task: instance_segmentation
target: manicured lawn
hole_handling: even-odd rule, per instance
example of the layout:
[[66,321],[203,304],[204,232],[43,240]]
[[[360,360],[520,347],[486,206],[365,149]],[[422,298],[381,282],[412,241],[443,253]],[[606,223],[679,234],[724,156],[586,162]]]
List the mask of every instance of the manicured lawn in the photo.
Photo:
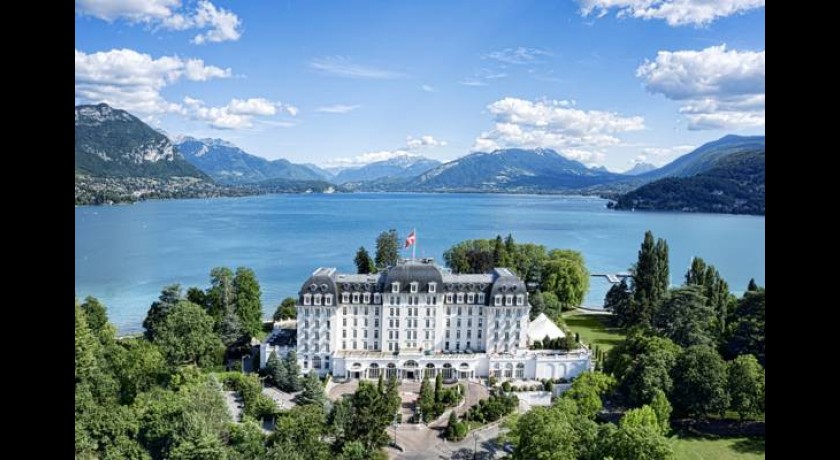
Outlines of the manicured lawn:
[[677,460],[749,460],[765,458],[765,438],[724,438],[702,437],[683,437],[671,436]]
[[606,315],[589,314],[573,312],[564,313],[563,318],[567,326],[574,332],[579,333],[582,341],[589,345],[598,345],[600,349],[607,351],[624,339],[624,334],[620,329],[609,326],[610,317]]

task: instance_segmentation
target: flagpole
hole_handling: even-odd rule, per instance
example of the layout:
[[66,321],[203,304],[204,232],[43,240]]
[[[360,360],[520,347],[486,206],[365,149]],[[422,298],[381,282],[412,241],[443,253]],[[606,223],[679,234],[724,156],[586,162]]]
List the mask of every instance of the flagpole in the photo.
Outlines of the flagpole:
[[413,232],[414,238],[415,240],[413,245],[412,243],[412,259],[416,259],[416,255],[415,257],[416,251],[417,241],[416,228],[413,228]]

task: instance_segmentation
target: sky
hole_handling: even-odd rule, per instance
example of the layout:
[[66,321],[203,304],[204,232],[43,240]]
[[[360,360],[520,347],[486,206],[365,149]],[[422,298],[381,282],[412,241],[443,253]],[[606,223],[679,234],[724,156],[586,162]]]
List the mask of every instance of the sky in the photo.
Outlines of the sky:
[[704,143],[729,134],[752,135],[765,133],[765,0],[504,0],[348,1],[98,0],[76,0],[75,31],[75,104],[104,103],[126,110],[171,135],[222,138],[257,156],[325,166],[355,166],[400,155],[420,155],[447,162],[472,152],[507,148],[550,148],[569,158],[621,172],[642,161],[660,166]]

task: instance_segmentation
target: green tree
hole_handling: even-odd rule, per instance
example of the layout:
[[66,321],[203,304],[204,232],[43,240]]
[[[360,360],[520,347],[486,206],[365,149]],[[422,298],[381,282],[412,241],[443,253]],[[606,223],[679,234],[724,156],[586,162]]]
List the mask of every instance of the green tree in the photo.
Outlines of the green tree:
[[765,291],[762,287],[757,291],[748,291],[738,302],[729,322],[728,339],[726,346],[727,356],[732,357],[745,354],[753,354],[763,366],[765,362]]
[[365,274],[376,273],[376,266],[373,260],[364,246],[361,246],[358,250],[354,259],[358,274]]
[[91,378],[98,370],[97,356],[100,352],[100,345],[96,338],[92,333],[87,323],[87,316],[76,301],[75,308],[75,379],[77,385]]
[[666,295],[669,285],[669,273],[668,246],[664,239],[660,239],[655,242],[652,232],[647,231],[638,254],[638,259],[633,269],[633,276],[634,310],[633,314],[628,320],[629,325],[639,325],[644,326],[649,325],[660,300]]
[[442,397],[443,385],[443,378],[441,373],[438,373],[435,378],[434,395],[435,402],[440,402]]
[[577,413],[589,419],[594,419],[598,412],[602,409],[603,405],[601,397],[610,393],[615,386],[616,382],[613,377],[599,372],[584,372],[575,378],[570,389],[563,393],[563,398],[574,400],[577,406]]
[[217,334],[225,346],[229,347],[239,342],[247,340],[248,331],[246,331],[241,322],[240,318],[234,312],[228,312],[223,318],[216,328]]
[[230,436],[229,443],[231,448],[230,457],[231,460],[245,460],[265,458],[267,453],[266,445],[266,438],[257,422],[253,420],[247,420],[239,424],[232,424],[230,428]]
[[207,293],[203,290],[194,286],[187,289],[186,299],[195,304],[204,307],[206,310],[208,307],[208,300]]
[[445,438],[450,441],[459,441],[465,438],[468,432],[468,427],[466,423],[459,421],[457,416],[453,410],[450,415],[447,426],[444,433]]
[[164,382],[168,374],[166,367],[166,359],[158,347],[144,339],[128,339],[120,341],[120,346],[123,350],[119,357],[111,362],[120,385],[120,399],[125,405],[133,402],[137,394],[147,391]]
[[385,430],[393,419],[393,412],[389,411],[388,404],[383,393],[379,392],[373,384],[360,380],[358,389],[350,398],[352,409],[349,423],[344,427],[345,439],[358,441],[362,443],[367,451],[372,451],[387,443],[388,437]]
[[[284,412],[277,418],[274,431],[269,440],[273,445],[269,453],[269,458],[281,459],[290,458],[296,458],[316,460],[323,460],[329,458],[329,450],[327,444],[323,441],[323,437],[326,433],[326,415],[321,407],[309,405],[295,407],[288,411]],[[294,452],[301,457],[288,457],[289,452]]]
[[631,409],[625,412],[619,423],[619,427],[627,427],[648,428],[655,431],[659,431],[660,429],[659,421],[655,412],[649,405],[644,405],[639,408]]
[[619,382],[619,391],[630,406],[639,406],[649,403],[652,399],[657,389],[669,393],[673,385],[671,372],[681,348],[666,338],[645,336],[638,334],[632,334],[624,341],[612,349],[605,360],[604,367],[605,371],[613,375]]
[[501,236],[498,234],[494,242],[493,251],[493,262],[496,267],[506,267],[510,265],[507,250],[503,240]]
[[295,350],[291,350],[283,359],[281,365],[283,371],[274,375],[278,380],[278,387],[285,392],[296,392],[301,390],[301,383],[300,378],[301,370]]
[[670,416],[672,411],[672,407],[663,390],[657,389],[654,392],[654,396],[650,404],[650,406],[656,415],[660,431],[663,435],[667,435],[670,430]]
[[634,314],[633,296],[625,278],[622,278],[618,284],[613,284],[608,291],[605,297],[604,305],[604,309],[613,313],[619,327],[624,327],[632,325]]
[[396,265],[399,257],[399,240],[397,232],[395,229],[391,229],[386,232],[380,233],[376,240],[376,249],[375,262],[376,266],[379,270]]
[[705,417],[709,414],[722,414],[728,406],[729,400],[726,390],[727,382],[726,364],[715,350],[707,346],[692,346],[684,350],[678,357],[672,370],[673,388],[671,395],[671,400],[675,408],[679,413],[691,416]]
[[105,306],[94,297],[88,296],[82,304],[81,307],[86,315],[87,325],[94,334],[97,334],[105,328],[108,324],[107,314]]
[[754,292],[759,290],[759,288],[756,282],[755,282],[754,278],[751,278],[749,282],[747,287],[747,291]]
[[295,397],[294,402],[301,406],[306,405],[315,405],[323,408],[326,403],[326,397],[323,386],[315,370],[311,370],[302,381],[302,392]]
[[529,295],[529,302],[531,305],[529,312],[529,316],[530,320],[536,319],[540,314],[545,312],[545,303],[542,292],[537,291]]
[[155,340],[157,329],[164,321],[170,310],[179,302],[183,299],[180,284],[172,284],[164,287],[159,297],[158,301],[153,302],[143,323],[146,338],[151,341]]
[[350,400],[348,397],[344,397],[333,403],[328,418],[329,433],[336,438],[337,448],[344,441],[346,440],[346,434],[345,429],[352,421],[352,414],[353,408]]
[[617,429],[605,429],[600,432],[598,441],[600,458],[647,460],[671,460],[676,458],[670,443],[653,427],[621,426]]
[[422,414],[423,420],[427,422],[431,421],[436,417],[435,404],[435,398],[434,391],[428,378],[426,376],[421,383],[417,405]]
[[211,365],[218,363],[219,351],[224,346],[218,337],[213,331],[213,319],[200,307],[186,300],[180,300],[168,313],[164,321],[158,328],[154,342],[158,346],[169,363],[175,365],[188,364]]
[[760,413],[765,391],[765,378],[764,371],[753,355],[742,355],[727,364],[727,385],[728,393],[731,399],[730,408],[738,413],[742,420]]
[[545,292],[554,292],[564,309],[568,309],[579,306],[589,288],[589,274],[582,255],[579,251],[555,249],[549,252],[548,259],[542,268],[542,280],[541,289]]
[[259,283],[253,270],[245,267],[238,267],[233,282],[235,294],[235,312],[244,330],[251,337],[257,336],[262,331],[262,314],[261,291]]
[[715,337],[721,336],[725,331],[729,300],[730,295],[728,285],[722,278],[716,268],[711,265],[707,265],[700,257],[695,257],[692,261],[692,265],[686,275],[686,285],[691,286],[699,286],[707,306],[714,312],[715,326]]
[[277,378],[277,374],[278,370],[282,368],[282,366],[279,360],[275,351],[272,351],[267,358],[264,372],[269,382],[275,385],[279,385]]
[[234,280],[234,274],[232,270],[226,267],[215,267],[210,271],[211,285],[207,292],[207,306],[208,312],[214,319],[215,323],[220,323],[227,313],[231,312],[235,312],[236,306]]
[[273,316],[274,321],[279,321],[287,319],[295,319],[297,316],[296,308],[296,304],[297,300],[292,297],[286,297],[277,308]]
[[680,346],[705,345],[711,346],[715,344],[715,321],[716,313],[707,303],[702,290],[702,286],[691,285],[672,290],[664,300],[653,318],[653,325],[658,334],[668,338]]
[[555,292],[542,292],[541,295],[543,306],[543,312],[546,316],[557,324],[563,324],[562,315],[562,305]]

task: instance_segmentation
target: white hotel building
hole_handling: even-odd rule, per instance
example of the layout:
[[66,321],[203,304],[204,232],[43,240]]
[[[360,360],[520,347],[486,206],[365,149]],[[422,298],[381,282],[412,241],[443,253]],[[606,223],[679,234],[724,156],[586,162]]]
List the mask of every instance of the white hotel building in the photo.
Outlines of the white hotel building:
[[[586,349],[570,352],[547,350],[530,350],[528,293],[522,280],[506,268],[496,268],[489,274],[456,274],[435,264],[432,259],[404,260],[382,272],[370,275],[337,273],[336,268],[318,268],[303,285],[298,297],[297,312],[297,353],[303,373],[314,369],[322,375],[330,372],[337,378],[378,378],[381,373],[403,379],[433,378],[440,372],[447,380],[495,376],[501,379],[570,378],[590,368],[590,354]],[[285,351],[265,342],[261,347],[260,360],[263,366],[272,350],[282,355]]]

